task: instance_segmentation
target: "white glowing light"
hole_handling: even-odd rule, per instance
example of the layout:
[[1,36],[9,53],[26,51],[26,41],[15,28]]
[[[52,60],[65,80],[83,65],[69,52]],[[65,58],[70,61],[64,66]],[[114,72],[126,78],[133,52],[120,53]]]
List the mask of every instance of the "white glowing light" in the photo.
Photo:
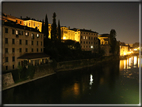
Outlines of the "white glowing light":
[[93,46],[90,47],[93,48]]
[[66,37],[63,37],[63,39],[66,39]]

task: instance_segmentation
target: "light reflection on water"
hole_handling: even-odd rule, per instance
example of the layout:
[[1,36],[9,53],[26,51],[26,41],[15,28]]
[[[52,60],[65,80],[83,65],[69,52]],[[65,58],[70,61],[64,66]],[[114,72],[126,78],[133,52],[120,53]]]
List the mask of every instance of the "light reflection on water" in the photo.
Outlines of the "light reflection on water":
[[86,68],[84,68],[80,70],[71,71],[59,72],[55,75],[48,77],[26,84],[17,87],[4,91],[3,96],[3,103],[21,103],[32,104],[30,103],[45,104],[126,104],[138,104],[139,88],[138,84],[139,82],[139,68],[138,70],[139,64],[139,59],[136,55],[132,57],[127,59],[114,62],[110,62],[97,65],[97,66]]

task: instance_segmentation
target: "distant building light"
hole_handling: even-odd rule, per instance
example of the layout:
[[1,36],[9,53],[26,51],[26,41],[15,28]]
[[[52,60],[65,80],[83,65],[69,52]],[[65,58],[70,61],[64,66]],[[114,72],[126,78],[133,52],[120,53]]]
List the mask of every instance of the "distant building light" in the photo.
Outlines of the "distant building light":
[[39,38],[39,34],[37,34],[37,38]]
[[66,39],[66,37],[63,37],[63,39]]
[[93,46],[90,47],[93,48]]

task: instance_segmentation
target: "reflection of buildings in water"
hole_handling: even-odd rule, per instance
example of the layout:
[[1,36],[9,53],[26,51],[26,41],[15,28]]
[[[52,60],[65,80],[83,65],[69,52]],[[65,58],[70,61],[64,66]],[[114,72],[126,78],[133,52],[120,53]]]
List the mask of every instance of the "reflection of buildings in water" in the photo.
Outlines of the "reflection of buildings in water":
[[125,60],[124,61],[124,70],[127,69],[127,62],[129,61]]
[[119,68],[121,72],[124,68],[124,60],[120,60],[119,64]]
[[74,83],[74,84],[73,88],[74,86],[73,90],[74,88],[73,92],[74,90],[74,95],[79,95],[79,83]]
[[134,68],[136,68],[137,62],[137,56],[134,56]]
[[90,83],[88,84],[92,85],[93,81],[93,76],[94,75],[90,74]]

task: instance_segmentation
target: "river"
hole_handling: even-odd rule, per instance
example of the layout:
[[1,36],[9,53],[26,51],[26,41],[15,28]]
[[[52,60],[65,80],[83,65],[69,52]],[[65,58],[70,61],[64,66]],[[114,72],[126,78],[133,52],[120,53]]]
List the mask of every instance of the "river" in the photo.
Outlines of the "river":
[[125,60],[115,61],[110,61],[106,63],[99,64],[99,65],[87,68],[79,69],[81,70],[67,71],[57,72],[56,74],[31,82],[22,85],[9,89],[3,91],[2,94],[2,100],[3,104],[139,104],[139,65],[140,67],[139,61],[139,57],[137,56],[133,56]]

